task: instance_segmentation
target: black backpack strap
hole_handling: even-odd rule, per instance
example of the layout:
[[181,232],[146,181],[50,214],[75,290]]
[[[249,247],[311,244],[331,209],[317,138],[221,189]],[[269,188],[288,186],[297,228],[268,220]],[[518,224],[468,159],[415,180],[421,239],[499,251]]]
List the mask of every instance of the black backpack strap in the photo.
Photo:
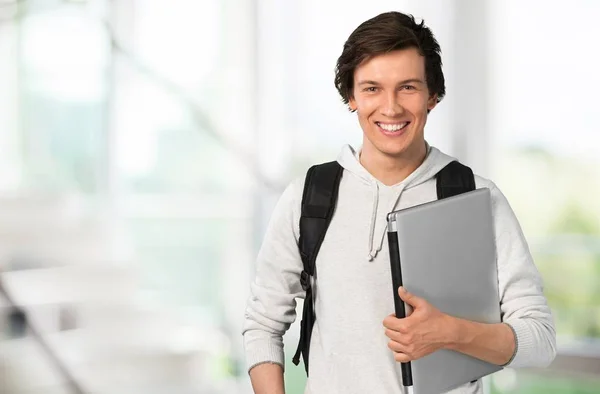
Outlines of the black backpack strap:
[[338,191],[343,169],[336,161],[313,166],[307,172],[302,199],[300,225],[299,249],[303,265],[303,270],[300,278],[302,287],[306,292],[302,315],[300,337],[298,347],[293,359],[295,365],[299,364],[301,354],[304,361],[305,368],[308,376],[308,365],[310,341],[315,319],[313,303],[313,293],[311,285],[311,278],[315,273],[315,261],[326,232],[333,215],[337,201]]
[[438,172],[436,184],[437,192],[437,198],[441,199],[454,196],[460,194],[471,191],[476,189],[474,175],[471,168],[462,164],[457,161],[452,161],[441,170]]

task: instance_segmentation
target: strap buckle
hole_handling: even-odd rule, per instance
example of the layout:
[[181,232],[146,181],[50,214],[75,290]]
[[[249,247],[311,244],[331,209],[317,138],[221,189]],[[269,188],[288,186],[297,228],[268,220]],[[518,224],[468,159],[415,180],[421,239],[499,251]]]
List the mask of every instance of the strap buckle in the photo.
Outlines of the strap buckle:
[[304,269],[301,273],[300,278],[300,282],[303,290],[306,291],[311,288],[310,277],[310,276]]

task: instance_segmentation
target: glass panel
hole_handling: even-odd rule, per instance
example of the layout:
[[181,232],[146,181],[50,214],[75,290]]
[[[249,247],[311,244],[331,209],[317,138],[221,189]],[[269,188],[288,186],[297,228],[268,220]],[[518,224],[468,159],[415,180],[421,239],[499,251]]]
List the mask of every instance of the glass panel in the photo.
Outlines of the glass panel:
[[[600,3],[581,1],[566,3],[537,1],[507,1],[490,3],[491,27],[491,106],[494,179],[507,196],[521,223],[535,261],[544,279],[545,292],[555,317],[560,352],[566,352],[599,359],[600,327],[600,206],[596,198],[600,189],[600,160],[597,147],[600,142],[597,131],[600,125],[595,115],[594,93],[600,85],[596,71],[600,66],[600,60],[583,40],[573,40],[572,37],[592,37],[600,34],[600,28],[593,16],[600,12]],[[519,370],[508,373],[500,373],[492,379],[495,393],[597,393],[600,386],[599,371],[576,374],[556,371],[551,374]],[[563,17],[570,14],[581,16],[574,21]],[[563,22],[560,29],[555,28],[557,19]],[[563,86],[565,78],[573,81]]]
[[104,135],[106,112],[106,80],[110,57],[108,41],[101,24],[87,15],[81,6],[72,5],[36,11],[33,6],[28,7],[31,14],[22,20],[20,26],[20,36],[21,122],[23,130],[25,167],[24,184],[26,188],[49,191],[75,190],[90,193],[97,193],[99,185],[99,168],[104,150]]
[[[233,94],[227,86],[223,58],[227,52],[233,50],[228,42],[228,37],[222,34],[224,27],[224,15],[218,1],[182,1],[175,5],[140,0],[130,22],[133,26],[122,39],[126,52],[115,85],[118,102],[116,113],[117,158],[120,182],[125,193],[208,193],[227,190],[244,190],[252,179],[248,171],[249,164],[237,157],[228,140],[223,135],[248,132],[251,128],[244,117],[240,115],[237,130],[222,130],[223,121],[217,115],[228,97]],[[235,117],[239,109],[233,107],[230,112]]]

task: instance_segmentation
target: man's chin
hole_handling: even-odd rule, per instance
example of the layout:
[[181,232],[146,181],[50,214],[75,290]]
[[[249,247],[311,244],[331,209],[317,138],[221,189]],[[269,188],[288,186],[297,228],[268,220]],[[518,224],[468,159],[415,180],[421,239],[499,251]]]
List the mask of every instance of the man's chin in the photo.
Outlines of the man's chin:
[[399,157],[405,155],[409,147],[409,146],[405,144],[401,144],[397,143],[391,144],[387,144],[383,145],[381,151],[390,156]]
[[424,151],[425,149],[425,142],[417,144],[415,140],[413,143],[408,144],[404,141],[406,143],[398,144],[382,144],[378,150],[387,156],[397,158],[406,158],[409,156],[420,156],[422,152],[419,146],[420,144]]

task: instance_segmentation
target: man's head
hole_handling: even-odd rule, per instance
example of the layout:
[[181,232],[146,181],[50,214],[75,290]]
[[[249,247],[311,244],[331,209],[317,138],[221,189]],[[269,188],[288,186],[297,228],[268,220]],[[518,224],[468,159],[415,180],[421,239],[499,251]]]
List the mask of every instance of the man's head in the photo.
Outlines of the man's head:
[[338,60],[336,67],[335,85],[343,100],[349,107],[352,112],[356,111],[365,135],[363,150],[373,148],[385,154],[396,156],[417,147],[424,140],[423,131],[428,113],[445,96],[445,89],[439,45],[430,30],[422,23],[416,23],[413,17],[397,12],[388,12],[377,16],[363,23],[350,35]]

